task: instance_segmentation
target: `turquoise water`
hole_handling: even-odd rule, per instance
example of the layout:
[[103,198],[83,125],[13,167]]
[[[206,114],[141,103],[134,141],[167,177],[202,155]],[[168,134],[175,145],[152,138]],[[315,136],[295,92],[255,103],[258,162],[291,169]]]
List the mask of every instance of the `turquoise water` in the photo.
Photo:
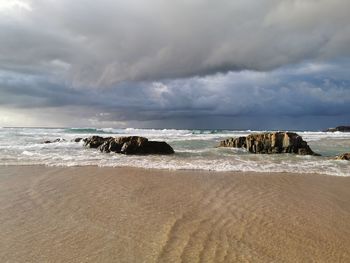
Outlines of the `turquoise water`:
[[[258,155],[247,153],[244,149],[222,148],[217,148],[219,141],[231,137],[244,136],[256,131],[206,130],[147,129],[135,129],[131,128],[125,129],[101,128],[59,128],[55,129],[35,128],[0,128],[0,165],[34,165],[38,164],[52,166],[78,166],[91,165],[120,167],[125,166],[130,166],[148,168],[173,169],[209,170],[220,171],[241,171],[319,173],[342,176],[350,176],[350,162],[332,159],[335,155],[346,152],[350,152],[350,133],[335,133],[302,131],[298,132],[315,152],[322,154],[322,157],[306,156],[300,156],[288,154],[270,155]],[[104,136],[125,136],[134,135],[143,136],[153,140],[162,140],[168,142],[174,149],[176,153],[170,156],[127,156],[113,153],[109,154],[101,153],[93,149],[85,149],[81,143],[70,142],[73,138],[90,136],[94,134]],[[44,140],[51,140],[62,137],[66,142],[43,144]]]

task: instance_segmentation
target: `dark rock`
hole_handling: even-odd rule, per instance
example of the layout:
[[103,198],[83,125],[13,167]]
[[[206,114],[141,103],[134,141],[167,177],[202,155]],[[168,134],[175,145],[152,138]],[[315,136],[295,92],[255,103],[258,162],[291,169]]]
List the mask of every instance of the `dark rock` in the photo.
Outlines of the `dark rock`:
[[106,141],[110,139],[111,139],[111,137],[103,138],[105,137],[96,136],[93,136],[83,139],[84,143],[84,146],[91,148],[97,148],[101,145]]
[[330,128],[325,131],[327,132],[337,132],[335,131],[344,132],[350,132],[350,126],[339,126],[335,128]]
[[165,154],[173,154],[174,152],[173,148],[170,145],[163,141],[148,141],[145,146],[145,152],[147,152],[149,154],[156,154],[160,153]]
[[138,137],[134,136],[132,137],[124,137],[118,138],[120,143],[122,143],[122,146],[120,152],[126,154],[144,154],[149,153],[146,151],[146,147],[145,147],[148,141],[149,140],[143,137]]
[[127,154],[170,154],[175,153],[171,146],[164,142],[150,141],[146,138],[137,136],[121,137],[109,137],[105,138],[98,136],[92,136],[83,140],[85,144],[84,145],[91,148],[98,148],[102,152],[107,152],[105,153],[113,152]]
[[338,160],[346,160],[350,161],[350,153],[345,153],[340,155],[339,155],[335,158]]
[[237,148],[246,147],[246,137],[239,137],[235,138],[230,138],[226,140],[220,142],[219,148],[220,147],[232,147]]
[[61,142],[65,142],[66,140],[62,138],[58,138],[52,141],[48,140],[43,142],[46,144],[51,143]]
[[290,132],[271,132],[269,133],[263,133],[251,134],[246,137],[231,138],[220,142],[220,147],[224,147],[245,148],[252,153],[270,154],[279,153],[291,153],[303,155],[319,155],[314,153],[304,140],[298,134]]
[[77,142],[77,143],[83,140],[83,138],[76,138],[71,141],[73,142]]
[[106,140],[103,144],[99,146],[100,151],[103,152],[109,153],[110,152],[115,152],[120,153],[122,145],[118,143],[115,139],[116,138],[113,138]]

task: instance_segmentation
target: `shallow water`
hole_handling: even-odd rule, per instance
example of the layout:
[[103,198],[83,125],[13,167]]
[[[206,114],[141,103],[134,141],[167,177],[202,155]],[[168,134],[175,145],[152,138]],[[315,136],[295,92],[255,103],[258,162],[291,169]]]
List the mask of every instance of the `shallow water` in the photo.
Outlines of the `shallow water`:
[[[177,170],[181,169],[227,171],[283,172],[312,173],[318,173],[341,176],[350,176],[350,165],[348,161],[333,160],[332,157],[338,154],[350,151],[350,133],[297,131],[315,152],[322,154],[322,157],[308,156],[299,156],[290,154],[270,155],[260,155],[250,154],[242,149],[216,148],[220,140],[231,137],[247,135],[255,131],[206,130],[146,129],[120,129],[106,128],[102,129],[88,128],[61,128],[57,129],[37,128],[0,128],[0,164],[7,165],[31,165],[66,166],[81,166],[90,165],[119,167],[128,166],[148,168],[173,169]],[[93,134],[104,136],[122,136],[137,135],[146,137],[152,140],[163,140],[169,143],[174,149],[176,154],[169,156],[159,156],[155,155],[145,156],[127,156],[113,153],[109,154],[101,153],[94,149],[85,149],[81,143],[70,142],[73,138],[90,136]],[[53,140],[57,138],[62,138],[68,141],[43,145],[44,140]]]

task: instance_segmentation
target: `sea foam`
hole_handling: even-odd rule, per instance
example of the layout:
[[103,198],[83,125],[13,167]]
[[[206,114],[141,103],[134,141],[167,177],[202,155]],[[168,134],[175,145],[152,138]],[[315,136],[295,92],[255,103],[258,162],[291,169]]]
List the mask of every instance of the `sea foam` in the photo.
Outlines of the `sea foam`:
[[[249,154],[243,149],[217,148],[219,141],[226,138],[238,136],[245,136],[256,131],[205,130],[145,129],[83,128],[54,129],[36,128],[1,128],[0,133],[0,165],[36,165],[61,166],[83,166],[90,165],[114,167],[123,167],[127,166],[149,168],[179,170],[187,169],[192,170],[231,171],[318,173],[339,176],[350,176],[350,162],[336,160],[332,159],[336,155],[350,150],[350,133],[311,132],[307,131],[298,132],[309,144],[314,151],[320,153],[322,157],[308,156],[301,156],[289,154],[269,155],[261,155]],[[175,149],[175,155],[165,156],[152,155],[146,156],[129,156],[117,154],[110,154],[102,153],[95,149],[84,148],[82,142],[78,143],[71,142],[73,138],[90,136],[94,134],[102,136],[128,136],[135,135],[147,137],[153,140],[165,140]],[[67,141],[48,144],[44,144],[44,140],[53,140],[60,137]]]

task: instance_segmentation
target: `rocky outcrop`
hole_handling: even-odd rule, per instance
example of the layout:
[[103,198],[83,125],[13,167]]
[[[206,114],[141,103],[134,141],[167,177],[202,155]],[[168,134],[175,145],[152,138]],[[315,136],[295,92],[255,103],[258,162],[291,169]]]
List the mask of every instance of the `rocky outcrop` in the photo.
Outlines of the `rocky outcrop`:
[[350,161],[350,153],[346,153],[336,156],[336,159],[339,160],[346,160]]
[[107,153],[112,152],[126,154],[173,154],[174,152],[173,148],[165,142],[154,141],[150,141],[146,138],[137,136],[121,137],[107,137],[94,136],[83,139],[85,146],[91,148],[98,148],[101,152],[105,152]]
[[107,137],[107,138],[99,136],[90,136],[92,137],[85,138],[83,139],[84,145],[85,146],[89,148],[97,148],[103,144],[106,141],[112,138],[113,137]]
[[83,140],[83,138],[75,138],[71,140],[73,141],[71,142],[77,142],[77,143]]
[[270,154],[285,153],[292,153],[302,155],[319,155],[314,153],[304,140],[297,133],[289,132],[270,132],[268,133],[263,133],[251,134],[246,137],[231,138],[220,142],[220,147],[226,147],[243,148],[247,149],[250,153]]
[[327,132],[337,132],[335,131],[344,132],[350,132],[350,126],[339,126],[335,128],[330,128],[325,131]]
[[219,147],[225,147],[242,148],[246,148],[246,137],[237,137],[235,138],[231,138],[224,140],[220,142]]

